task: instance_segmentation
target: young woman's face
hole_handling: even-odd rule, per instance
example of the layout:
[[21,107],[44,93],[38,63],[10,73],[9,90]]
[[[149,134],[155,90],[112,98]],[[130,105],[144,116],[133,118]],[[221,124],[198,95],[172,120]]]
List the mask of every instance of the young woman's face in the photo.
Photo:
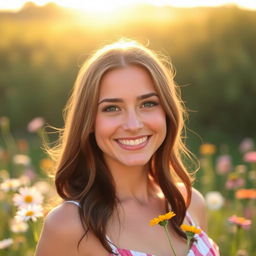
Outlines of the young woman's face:
[[147,164],[152,156],[160,146],[164,140],[166,135],[166,119],[164,110],[160,104],[160,100],[154,88],[153,82],[149,74],[143,68],[136,66],[129,66],[127,67],[113,70],[108,72],[103,78],[100,85],[100,89],[97,114],[95,124],[95,135],[96,141],[99,147],[103,152],[105,160],[109,167],[116,162],[126,166],[143,166]]

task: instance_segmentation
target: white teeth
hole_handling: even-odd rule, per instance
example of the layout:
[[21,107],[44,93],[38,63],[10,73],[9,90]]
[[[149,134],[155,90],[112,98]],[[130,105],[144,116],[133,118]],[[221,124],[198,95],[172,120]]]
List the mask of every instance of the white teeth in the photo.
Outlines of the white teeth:
[[143,137],[139,139],[132,140],[128,140],[122,139],[118,140],[118,142],[125,145],[129,145],[133,146],[141,144],[147,140],[147,136]]

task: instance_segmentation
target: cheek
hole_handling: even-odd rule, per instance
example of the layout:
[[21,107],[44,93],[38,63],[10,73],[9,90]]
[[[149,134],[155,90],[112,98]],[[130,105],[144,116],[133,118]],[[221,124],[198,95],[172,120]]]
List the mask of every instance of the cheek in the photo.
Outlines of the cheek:
[[95,136],[98,146],[102,140],[105,139],[111,138],[118,126],[118,121],[114,119],[110,118],[105,118],[99,115],[100,116],[96,116],[95,125]]
[[162,111],[157,111],[152,115],[151,115],[148,121],[149,124],[150,122],[151,129],[155,131],[160,133],[162,138],[162,135],[165,139],[166,133],[166,117],[164,112]]

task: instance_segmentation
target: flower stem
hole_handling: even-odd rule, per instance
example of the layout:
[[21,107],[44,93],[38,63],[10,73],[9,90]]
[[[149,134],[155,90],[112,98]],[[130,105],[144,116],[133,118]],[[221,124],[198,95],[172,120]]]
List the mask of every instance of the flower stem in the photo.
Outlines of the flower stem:
[[165,225],[164,228],[167,235],[168,240],[172,250],[174,256],[177,256],[173,247],[170,236],[168,229],[168,225]]
[[187,238],[187,241],[186,246],[187,244],[186,250],[186,254],[184,255],[187,255],[188,254],[190,249],[190,245],[191,239]]
[[240,248],[240,241],[241,227],[239,226],[237,227],[236,240],[236,253]]
[[35,223],[31,221],[28,222],[32,232],[33,242],[35,245],[38,241],[38,235],[35,225]]

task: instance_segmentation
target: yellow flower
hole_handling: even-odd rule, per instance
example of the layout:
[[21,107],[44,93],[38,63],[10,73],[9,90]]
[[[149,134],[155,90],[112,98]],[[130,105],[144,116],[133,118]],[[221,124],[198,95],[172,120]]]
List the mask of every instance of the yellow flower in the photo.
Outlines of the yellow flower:
[[200,147],[200,151],[201,155],[213,155],[216,151],[216,146],[212,144],[210,144],[206,143],[208,144],[202,144]]
[[194,234],[198,234],[201,233],[201,229],[194,227],[196,226],[192,226],[184,224],[180,226],[183,231],[185,232],[189,232]]
[[187,241],[187,249],[186,256],[189,252],[190,246],[191,241],[193,238],[195,234],[197,234],[201,233],[201,229],[194,227],[196,226],[192,226],[184,224],[179,227],[186,233]]
[[162,224],[162,222],[170,219],[176,215],[174,212],[171,211],[163,215],[159,215],[158,217],[152,219],[149,224],[151,226],[153,226],[157,224]]
[[52,171],[54,167],[54,163],[51,159],[45,158],[41,160],[39,166],[40,164],[40,168],[46,172],[48,173]]
[[153,218],[150,222],[150,226],[152,226],[156,225],[161,221],[157,218]]
[[177,255],[171,241],[171,238],[168,229],[168,220],[172,218],[176,215],[174,212],[171,211],[163,215],[159,215],[158,217],[152,219],[149,224],[150,226],[154,226],[154,225],[158,224],[163,227],[165,231],[168,238],[169,243],[174,256],[178,256]]

